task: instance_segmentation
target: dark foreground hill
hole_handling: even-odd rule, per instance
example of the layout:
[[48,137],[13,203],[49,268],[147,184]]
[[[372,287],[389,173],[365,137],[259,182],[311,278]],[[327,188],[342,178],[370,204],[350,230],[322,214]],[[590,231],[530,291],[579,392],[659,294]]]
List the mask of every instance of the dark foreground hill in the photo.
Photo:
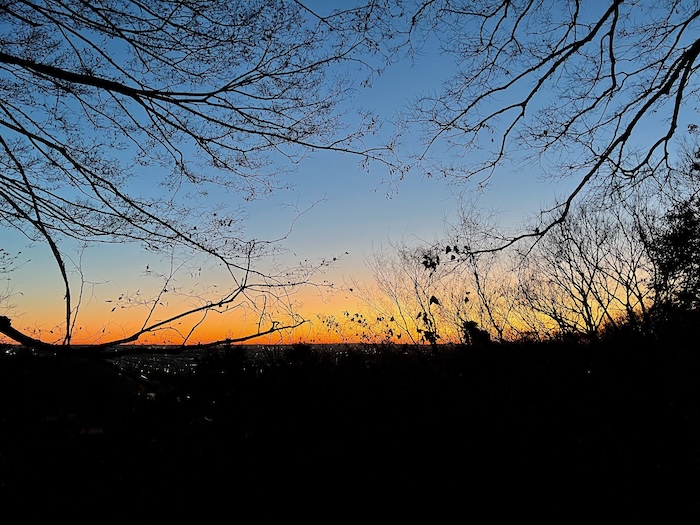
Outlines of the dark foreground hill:
[[591,512],[601,501],[626,509],[699,511],[696,492],[676,492],[672,500],[600,490],[595,496],[571,485],[575,480],[603,488],[612,475],[628,481],[651,475],[679,480],[689,489],[700,473],[700,354],[692,349],[613,345],[594,347],[553,344],[494,345],[484,349],[442,347],[437,350],[390,346],[322,347],[303,345],[254,353],[243,347],[198,354],[193,372],[148,371],[148,383],[120,372],[113,364],[76,358],[11,355],[0,356],[0,491],[2,507],[29,519],[56,517],[142,519],[196,518],[227,511],[232,516],[280,517],[326,509],[330,523],[352,512],[365,513],[380,501],[387,516],[413,516],[430,501],[434,512],[455,503],[467,516],[476,509],[517,515],[545,508],[581,513],[579,497]]

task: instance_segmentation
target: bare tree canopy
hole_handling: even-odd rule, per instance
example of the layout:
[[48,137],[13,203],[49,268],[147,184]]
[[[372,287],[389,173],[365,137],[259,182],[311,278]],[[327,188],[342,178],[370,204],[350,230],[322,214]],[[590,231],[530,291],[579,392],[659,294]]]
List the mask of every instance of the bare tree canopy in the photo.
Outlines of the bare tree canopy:
[[[110,0],[99,2],[53,0],[20,2],[0,1],[0,227],[19,230],[26,238],[49,245],[63,278],[66,297],[66,334],[75,318],[64,248],[67,239],[86,246],[96,242],[138,242],[153,250],[168,250],[178,246],[212,256],[234,271],[251,274],[251,258],[268,243],[243,238],[244,221],[235,204],[269,193],[285,182],[278,177],[311,150],[323,149],[353,154],[363,162],[386,161],[386,149],[364,145],[362,140],[377,121],[371,114],[341,115],[337,105],[351,96],[357,80],[370,79],[375,70],[368,60],[379,47],[372,39],[380,8],[371,3],[320,16],[294,0],[214,1],[148,1]],[[245,279],[239,276],[234,290],[240,291]],[[218,201],[202,199],[214,193]]]
[[[479,0],[471,2],[440,0],[414,3],[408,33],[414,52],[429,38],[438,39],[442,50],[457,59],[457,70],[440,92],[419,97],[410,118],[423,127],[424,147],[416,159],[432,172],[455,178],[458,183],[467,177],[482,184],[502,170],[520,170],[530,161],[553,180],[568,181],[565,197],[550,210],[543,210],[537,230],[525,231],[503,241],[506,245],[524,237],[537,237],[564,218],[575,198],[589,191],[624,192],[634,188],[637,181],[666,167],[673,155],[673,142],[684,129],[694,130],[697,116],[700,2],[683,0],[612,0],[605,2],[584,2],[577,0]],[[446,165],[441,159],[446,150],[464,161]]]
[[[177,228],[190,212],[176,196],[209,189],[208,183],[232,187],[252,197],[276,185],[273,175],[285,167],[270,163],[269,153],[288,155],[295,161],[308,147],[353,151],[371,158],[373,152],[354,149],[365,125],[345,134],[334,105],[349,94],[348,78],[331,78],[330,66],[343,60],[353,60],[367,51],[362,33],[346,33],[360,12],[346,13],[320,23],[295,2],[284,1],[226,2],[78,2],[45,1],[0,4],[2,28],[0,114],[3,188],[0,218],[5,224],[39,230],[40,236],[68,235],[84,241],[109,237],[148,239],[160,244],[176,240],[197,245],[206,241]],[[131,178],[146,171],[149,185],[163,184],[162,197],[145,198],[128,189]],[[206,249],[223,249],[222,245],[206,245]]]
[[[470,181],[482,186],[505,170],[531,175],[528,165],[565,188],[563,197],[539,214],[538,222],[485,247],[469,242],[472,252],[498,250],[527,238],[539,238],[565,219],[575,200],[598,191],[624,198],[646,179],[672,169],[675,141],[685,129],[696,134],[700,2],[683,0],[583,2],[579,0],[365,0],[338,7],[297,0],[199,1],[161,0],[155,2],[56,0],[12,2],[0,0],[0,225],[50,247],[64,285],[67,341],[77,309],[66,263],[67,245],[132,241],[166,253],[183,248],[216,258],[233,276],[232,289],[211,304],[228,304],[251,287],[250,275],[258,275],[270,290],[300,280],[282,271],[270,282],[251,261],[271,243],[244,237],[245,217],[236,205],[270,193],[285,183],[284,174],[311,151],[326,150],[351,154],[366,165],[376,162],[401,176],[411,167],[442,175],[464,189]],[[342,113],[359,82],[370,83],[383,67],[435,46],[456,61],[454,71],[438,91],[418,96],[397,129],[408,133],[382,143],[377,128],[389,115]],[[421,138],[418,150],[397,161],[407,136]]]

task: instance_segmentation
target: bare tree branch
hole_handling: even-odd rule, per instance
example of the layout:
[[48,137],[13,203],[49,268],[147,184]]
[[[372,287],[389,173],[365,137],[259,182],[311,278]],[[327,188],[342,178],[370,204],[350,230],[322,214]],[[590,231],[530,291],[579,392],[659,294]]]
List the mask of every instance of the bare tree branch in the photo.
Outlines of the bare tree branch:
[[431,173],[439,173],[463,187],[480,173],[485,177],[476,182],[482,187],[505,168],[507,160],[514,160],[520,168],[550,166],[542,175],[553,181],[577,181],[553,207],[541,210],[537,226],[523,230],[480,252],[503,249],[529,239],[535,241],[563,222],[575,201],[591,190],[635,185],[640,177],[659,172],[658,167],[669,167],[674,155],[673,140],[678,138],[678,130],[692,119],[700,87],[697,77],[699,51],[700,7],[697,3],[672,0],[659,2],[614,0],[594,4],[570,0],[566,2],[481,0],[464,5],[450,0],[411,2],[413,15],[406,36],[409,45],[418,45],[429,38],[438,40],[442,51],[457,60],[457,70],[439,93],[417,97],[408,121],[422,126],[424,148],[415,156],[416,164]]
[[378,126],[377,116],[364,112],[347,119],[340,107],[357,93],[360,79],[348,74],[350,66],[370,79],[383,65],[382,38],[390,32],[387,1],[368,1],[343,9],[331,9],[319,16],[296,0],[259,0],[234,2],[163,0],[152,2],[121,0],[99,3],[76,0],[31,0],[0,4],[0,227],[18,230],[32,242],[48,244],[65,288],[64,346],[70,347],[82,303],[72,304],[73,287],[66,264],[70,249],[107,243],[138,243],[154,253],[181,250],[218,261],[230,278],[231,290],[165,321],[151,322],[158,301],[149,303],[142,328],[102,347],[131,341],[186,316],[206,315],[207,309],[243,300],[255,303],[254,294],[280,294],[301,284],[295,278],[286,282],[253,265],[275,245],[271,240],[245,238],[245,203],[288,185],[284,178],[308,152],[320,150],[352,155],[362,163],[379,163],[391,173],[404,170],[391,148],[370,138]]

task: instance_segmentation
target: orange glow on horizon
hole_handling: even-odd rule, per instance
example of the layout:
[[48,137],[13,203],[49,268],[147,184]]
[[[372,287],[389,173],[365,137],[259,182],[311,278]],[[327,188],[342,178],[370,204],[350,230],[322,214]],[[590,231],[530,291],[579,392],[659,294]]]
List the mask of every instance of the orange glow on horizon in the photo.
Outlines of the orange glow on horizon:
[[[309,343],[330,344],[351,342],[349,338],[327,329],[321,320],[325,316],[342,317],[343,311],[356,309],[356,299],[342,294],[327,297],[314,294],[300,299],[294,309],[298,317],[290,318],[286,313],[270,314],[262,322],[256,312],[241,306],[222,312],[211,309],[206,315],[200,313],[178,319],[153,331],[142,334],[136,341],[130,341],[125,344],[144,345],[178,345],[184,342],[189,345],[204,344],[229,340],[235,344],[239,339],[242,344],[280,344]],[[126,339],[142,330],[143,326],[151,326],[192,308],[186,301],[157,310],[150,315],[147,307],[122,308],[113,306],[114,303],[95,301],[82,307],[74,327],[71,341],[72,345],[85,345],[111,342]],[[59,345],[64,342],[65,320],[60,317],[61,310],[43,303],[31,309],[29,304],[23,304],[20,310],[27,313],[14,316],[10,315],[12,327],[28,336],[46,343]],[[296,328],[264,333],[271,330],[273,321],[283,327],[299,324]],[[13,344],[11,340],[0,334],[0,343]]]
[[[192,337],[187,340],[186,345],[206,344],[229,341],[233,344],[294,344],[298,343],[319,344],[335,344],[367,342],[366,339],[349,337],[341,334],[334,334],[324,330],[314,330],[314,323],[310,319],[296,328],[257,335],[253,327],[246,333],[242,328],[238,335],[233,335],[227,327],[213,327],[205,331],[196,331]],[[128,325],[116,326],[93,330],[89,328],[82,328],[77,331],[72,339],[70,344],[78,346],[111,342],[126,338],[134,332],[129,330]],[[180,345],[185,338],[178,336],[173,336],[170,330],[142,334],[137,340],[123,343],[138,346],[149,346]],[[63,341],[62,336],[58,335],[56,330],[36,328],[29,329],[25,328],[17,328],[25,334],[44,343],[60,345]],[[16,344],[16,342],[0,334],[0,344]]]

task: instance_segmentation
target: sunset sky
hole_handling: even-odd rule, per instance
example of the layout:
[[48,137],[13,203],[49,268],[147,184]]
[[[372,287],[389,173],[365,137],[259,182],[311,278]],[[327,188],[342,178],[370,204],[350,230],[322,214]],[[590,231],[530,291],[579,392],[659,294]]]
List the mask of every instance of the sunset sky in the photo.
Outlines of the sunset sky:
[[[249,237],[272,239],[286,235],[295,214],[292,204],[302,210],[312,206],[296,222],[282,245],[287,251],[283,259],[293,265],[299,261],[339,257],[334,266],[313,281],[331,281],[336,291],[332,293],[311,287],[300,292],[301,313],[312,322],[295,332],[299,338],[319,338],[317,314],[341,316],[343,311],[355,311],[361,306],[356,297],[345,289],[351,280],[372,280],[364,261],[374,248],[398,239],[431,241],[443,235],[445,222],[456,218],[458,201],[452,188],[442,180],[410,174],[403,180],[389,185],[382,170],[366,172],[359,168],[357,157],[325,153],[308,157],[290,179],[295,188],[254,203],[249,208],[250,218],[246,226]],[[91,336],[105,331],[105,338],[125,334],[143,318],[143,312],[111,311],[118,295],[144,289],[154,282],[144,274],[146,266],[155,267],[159,261],[151,254],[144,254],[138,246],[102,246],[85,252],[83,262],[87,283],[76,338],[82,333]],[[44,339],[51,338],[51,331],[63,318],[63,292],[58,271],[45,246],[29,247],[24,239],[15,232],[3,232],[3,245],[10,251],[23,251],[17,262],[22,266],[11,275],[12,303],[16,306],[9,313],[15,326]],[[422,55],[414,65],[406,62],[388,68],[371,88],[363,90],[352,104],[376,110],[382,116],[389,117],[423,90],[438,89],[440,81],[449,75],[451,62],[435,52]],[[503,222],[516,224],[551,199],[551,193],[535,174],[515,170],[499,173],[486,193],[480,196],[484,205],[502,212]],[[199,340],[236,335],[237,321],[227,317],[222,321],[211,321],[210,331],[198,330]]]
[[[335,293],[313,287],[304,288],[294,297],[303,316],[313,322],[302,327],[294,334],[299,339],[320,339],[326,336],[318,328],[317,315],[336,315],[362,308],[356,297],[347,289],[352,280],[372,282],[364,261],[374,248],[390,241],[434,240],[444,233],[445,223],[456,219],[458,203],[455,191],[474,189],[450,187],[445,181],[409,173],[404,180],[389,184],[383,170],[362,171],[353,156],[325,153],[311,155],[298,166],[298,171],[288,179],[295,188],[249,204],[246,232],[248,238],[272,239],[287,236],[281,245],[286,251],[280,258],[280,265],[337,258],[335,264],[324,274],[312,278],[316,283],[333,282]],[[118,307],[118,297],[132,297],[136,302],[144,291],[160,286],[145,269],[162,269],[167,262],[145,253],[137,246],[107,245],[85,251],[81,262],[79,252],[72,252],[74,268],[81,266],[85,273],[75,342],[119,338],[144,322],[144,309]],[[12,309],[0,310],[0,314],[11,316],[14,327],[51,342],[53,331],[65,318],[62,287],[59,272],[46,246],[29,246],[24,238],[16,232],[2,231],[2,246],[10,253],[22,252],[16,260],[18,266],[7,283]],[[449,58],[441,56],[436,47],[427,46],[414,64],[404,61],[388,67],[370,88],[362,89],[346,108],[364,107],[376,111],[381,117],[389,118],[420,93],[439,89],[440,83],[452,73],[453,64]],[[506,164],[494,176],[487,191],[479,196],[480,204],[501,214],[501,226],[517,225],[568,188],[559,183],[556,195],[534,169]],[[239,311],[222,315],[211,315],[198,330],[192,342],[239,336],[245,333]],[[187,308],[192,298],[184,298],[182,303],[169,297],[169,308]],[[287,235],[295,214],[292,205],[301,210],[312,207],[297,219],[291,232]],[[203,269],[208,283],[217,283],[216,270]],[[153,339],[143,338],[144,342],[157,340],[162,335],[156,334]]]

